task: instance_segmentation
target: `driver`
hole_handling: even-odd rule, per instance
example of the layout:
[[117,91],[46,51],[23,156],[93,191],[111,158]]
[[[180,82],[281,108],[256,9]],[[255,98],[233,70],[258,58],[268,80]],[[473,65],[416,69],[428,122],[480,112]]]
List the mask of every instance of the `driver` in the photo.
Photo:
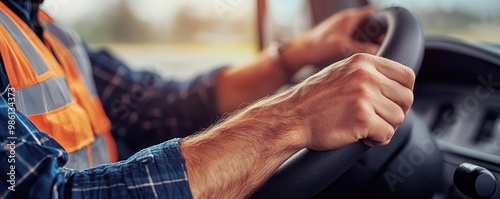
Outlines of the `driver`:
[[[173,198],[245,198],[266,181],[280,164],[300,149],[326,150],[338,148],[360,140],[369,146],[381,146],[389,143],[396,129],[404,119],[413,101],[412,93],[415,76],[412,70],[396,62],[360,52],[375,53],[377,45],[355,41],[351,36],[359,22],[376,10],[371,7],[341,11],[309,32],[293,40],[273,53],[263,52],[253,61],[243,66],[222,68],[184,83],[161,80],[150,72],[133,72],[106,51],[95,52],[86,48],[75,34],[63,30],[47,15],[38,9],[42,0],[2,0],[0,4],[0,51],[2,60],[0,74],[2,93],[0,104],[0,153],[1,168],[0,198],[156,198],[160,197]],[[304,65],[336,62],[288,90],[268,97]],[[165,139],[169,140],[141,150],[122,162],[109,163],[116,159],[115,142],[110,134],[111,124],[118,137],[129,145],[135,141],[140,148]],[[216,116],[231,112],[229,116],[202,132],[180,139],[194,129],[204,125]],[[251,104],[238,110],[241,104],[247,102]],[[254,103],[250,103],[264,96],[269,96]],[[146,91],[137,93],[137,87]]]

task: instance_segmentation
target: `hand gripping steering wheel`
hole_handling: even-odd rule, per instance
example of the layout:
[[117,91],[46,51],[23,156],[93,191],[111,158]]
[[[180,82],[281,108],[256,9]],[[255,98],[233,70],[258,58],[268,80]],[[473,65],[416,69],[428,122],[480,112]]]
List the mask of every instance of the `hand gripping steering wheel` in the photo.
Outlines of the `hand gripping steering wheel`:
[[[359,141],[338,149],[327,151],[314,151],[307,149],[303,149],[291,157],[284,163],[278,169],[264,185],[251,196],[251,198],[267,199],[276,198],[298,199],[311,198],[327,187],[352,166],[370,148]],[[375,41],[385,31],[385,38],[380,47],[377,56],[384,57],[398,62],[411,68],[417,73],[419,69],[423,57],[424,47],[424,38],[422,28],[418,18],[406,9],[399,7],[391,7],[377,12],[363,23],[359,27],[355,38],[367,41]]]

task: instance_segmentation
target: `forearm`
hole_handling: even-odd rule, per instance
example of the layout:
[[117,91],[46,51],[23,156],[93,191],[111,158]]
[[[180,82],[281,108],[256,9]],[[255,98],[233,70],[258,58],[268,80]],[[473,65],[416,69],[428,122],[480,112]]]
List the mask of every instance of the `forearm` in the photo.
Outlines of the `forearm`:
[[218,75],[216,87],[217,91],[218,106],[220,113],[225,113],[230,112],[249,104],[261,98],[272,94],[283,85],[288,82],[292,75],[298,71],[303,66],[308,64],[299,58],[301,53],[297,46],[301,45],[299,41],[294,40],[287,45],[279,55],[270,53],[267,49],[263,51],[251,62],[241,66],[229,67]]
[[243,110],[224,122],[201,134],[186,138],[181,142],[181,149],[186,160],[190,188],[194,198],[243,198],[247,196],[263,183],[285,160],[302,147],[300,133],[302,127],[300,118],[291,110],[281,105],[285,103],[280,101],[278,96],[271,100],[263,100]]
[[242,66],[230,67],[227,68],[218,75],[216,84],[218,108],[220,113],[224,113],[231,112],[239,108],[246,103],[246,105],[258,99],[273,93],[275,91],[287,81],[287,77],[279,69],[272,57],[262,52],[255,60],[248,64]]

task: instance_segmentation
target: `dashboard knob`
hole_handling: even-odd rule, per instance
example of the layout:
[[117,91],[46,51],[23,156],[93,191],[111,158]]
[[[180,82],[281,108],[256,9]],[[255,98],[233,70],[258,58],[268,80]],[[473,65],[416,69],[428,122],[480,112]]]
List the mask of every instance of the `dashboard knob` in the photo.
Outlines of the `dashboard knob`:
[[472,198],[490,198],[494,194],[496,190],[497,184],[495,177],[490,171],[482,167],[468,163],[463,163],[455,170],[454,177],[454,183],[458,190],[463,193],[463,194]]

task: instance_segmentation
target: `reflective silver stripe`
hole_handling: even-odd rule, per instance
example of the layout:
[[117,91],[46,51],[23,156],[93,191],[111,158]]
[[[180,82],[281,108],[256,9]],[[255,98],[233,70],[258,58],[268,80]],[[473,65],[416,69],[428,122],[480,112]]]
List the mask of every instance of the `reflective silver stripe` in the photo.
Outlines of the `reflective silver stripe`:
[[52,23],[47,23],[42,25],[44,25],[45,29],[52,33],[55,37],[59,39],[71,53],[76,61],[81,72],[84,77],[85,82],[89,91],[90,91],[91,95],[97,97],[97,93],[93,77],[91,65],[90,61],[81,39],[76,33],[72,34],[64,30],[56,24]]
[[[93,166],[97,166],[103,164],[110,163],[110,159],[109,157],[107,145],[102,135],[95,137],[95,141],[88,146],[76,151],[69,154],[69,158],[67,163],[64,167],[72,169],[83,170]],[[87,147],[90,147],[92,152],[92,161],[93,165],[89,165]]]
[[86,51],[80,44],[69,49],[77,61],[79,67],[84,77],[85,82],[92,96],[96,97],[98,96],[93,76],[93,74],[90,61]]
[[65,105],[72,101],[72,97],[65,78],[61,77],[52,77],[44,81],[25,88],[16,90],[16,106],[20,112],[26,115],[41,114],[52,111]]
[[81,149],[68,154],[68,161],[64,167],[72,169],[81,170],[83,170],[89,168],[89,164],[87,152],[87,147],[90,147],[88,146],[85,147]]
[[95,141],[90,145],[92,152],[92,156],[93,166],[95,166],[103,164],[110,163],[110,154],[108,150],[108,146],[106,141],[103,135],[100,135],[95,137]]
[[33,69],[37,75],[40,75],[49,70],[48,69],[47,65],[40,55],[35,49],[28,38],[24,35],[20,29],[3,11],[0,11],[0,22],[7,30],[19,46],[31,64]]

